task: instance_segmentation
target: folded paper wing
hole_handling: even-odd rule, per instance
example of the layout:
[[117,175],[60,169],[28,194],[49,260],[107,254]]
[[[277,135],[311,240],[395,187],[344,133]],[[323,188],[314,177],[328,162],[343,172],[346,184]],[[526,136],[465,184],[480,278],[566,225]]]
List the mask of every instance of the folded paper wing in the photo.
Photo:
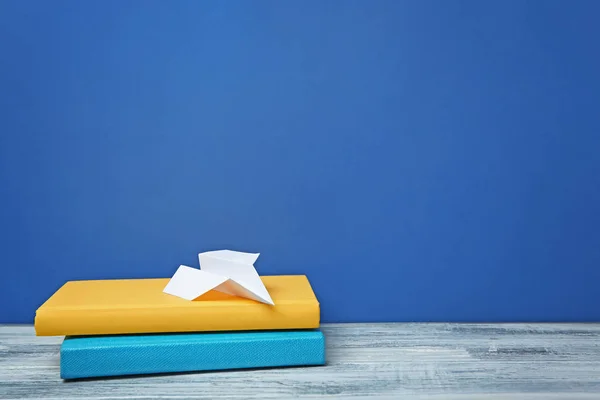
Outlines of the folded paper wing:
[[163,291],[165,293],[180,297],[188,300],[192,300],[211,290],[215,290],[227,294],[247,298],[271,305],[275,305],[253,265],[260,255],[226,250],[201,253],[199,255],[200,270],[183,265],[180,266]]

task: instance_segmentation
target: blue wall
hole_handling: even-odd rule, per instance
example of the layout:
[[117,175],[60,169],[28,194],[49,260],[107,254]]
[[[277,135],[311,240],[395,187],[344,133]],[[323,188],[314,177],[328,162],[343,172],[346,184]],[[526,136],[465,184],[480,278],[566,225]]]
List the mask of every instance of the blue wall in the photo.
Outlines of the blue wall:
[[0,1],[0,122],[1,322],[31,322],[36,308],[68,279],[169,277],[180,263],[197,265],[196,252],[224,248],[263,253],[256,266],[262,274],[308,274],[322,305],[323,321],[412,321],[600,320],[600,28],[597,23],[600,2],[590,1],[388,1],[129,1]]

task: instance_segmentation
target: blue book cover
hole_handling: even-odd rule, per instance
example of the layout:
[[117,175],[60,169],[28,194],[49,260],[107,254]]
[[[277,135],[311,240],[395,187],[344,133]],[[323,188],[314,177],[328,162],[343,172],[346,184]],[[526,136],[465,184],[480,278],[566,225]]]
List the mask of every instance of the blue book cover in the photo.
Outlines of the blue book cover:
[[68,379],[145,374],[269,367],[325,365],[325,342],[323,334],[318,330],[286,331],[164,334],[78,337],[66,337],[61,347],[60,357],[61,378]]

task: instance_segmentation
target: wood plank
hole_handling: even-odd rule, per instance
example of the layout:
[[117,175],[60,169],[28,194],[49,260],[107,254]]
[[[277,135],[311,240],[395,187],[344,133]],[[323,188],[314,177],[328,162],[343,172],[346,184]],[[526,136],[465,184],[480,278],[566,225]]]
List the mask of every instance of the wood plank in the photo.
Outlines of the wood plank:
[[395,399],[401,398],[438,399],[600,399],[600,324],[327,324],[322,327],[327,339],[327,367],[317,367],[210,372],[63,382],[59,377],[59,348],[62,337],[35,337],[32,326],[0,326],[0,399],[36,398],[41,399],[147,399],[152,398],[175,399],[195,398],[200,399],[280,399],[301,397],[309,399],[366,398]]

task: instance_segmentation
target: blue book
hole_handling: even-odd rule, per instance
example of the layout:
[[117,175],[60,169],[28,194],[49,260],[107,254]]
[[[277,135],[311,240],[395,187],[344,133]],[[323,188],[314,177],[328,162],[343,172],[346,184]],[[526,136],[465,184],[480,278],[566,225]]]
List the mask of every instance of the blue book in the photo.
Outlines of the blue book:
[[325,364],[325,343],[323,334],[318,330],[297,331],[232,332],[224,333],[193,333],[113,336],[68,337],[63,341],[60,354],[61,378],[66,379],[146,374],[270,367],[321,365]]

